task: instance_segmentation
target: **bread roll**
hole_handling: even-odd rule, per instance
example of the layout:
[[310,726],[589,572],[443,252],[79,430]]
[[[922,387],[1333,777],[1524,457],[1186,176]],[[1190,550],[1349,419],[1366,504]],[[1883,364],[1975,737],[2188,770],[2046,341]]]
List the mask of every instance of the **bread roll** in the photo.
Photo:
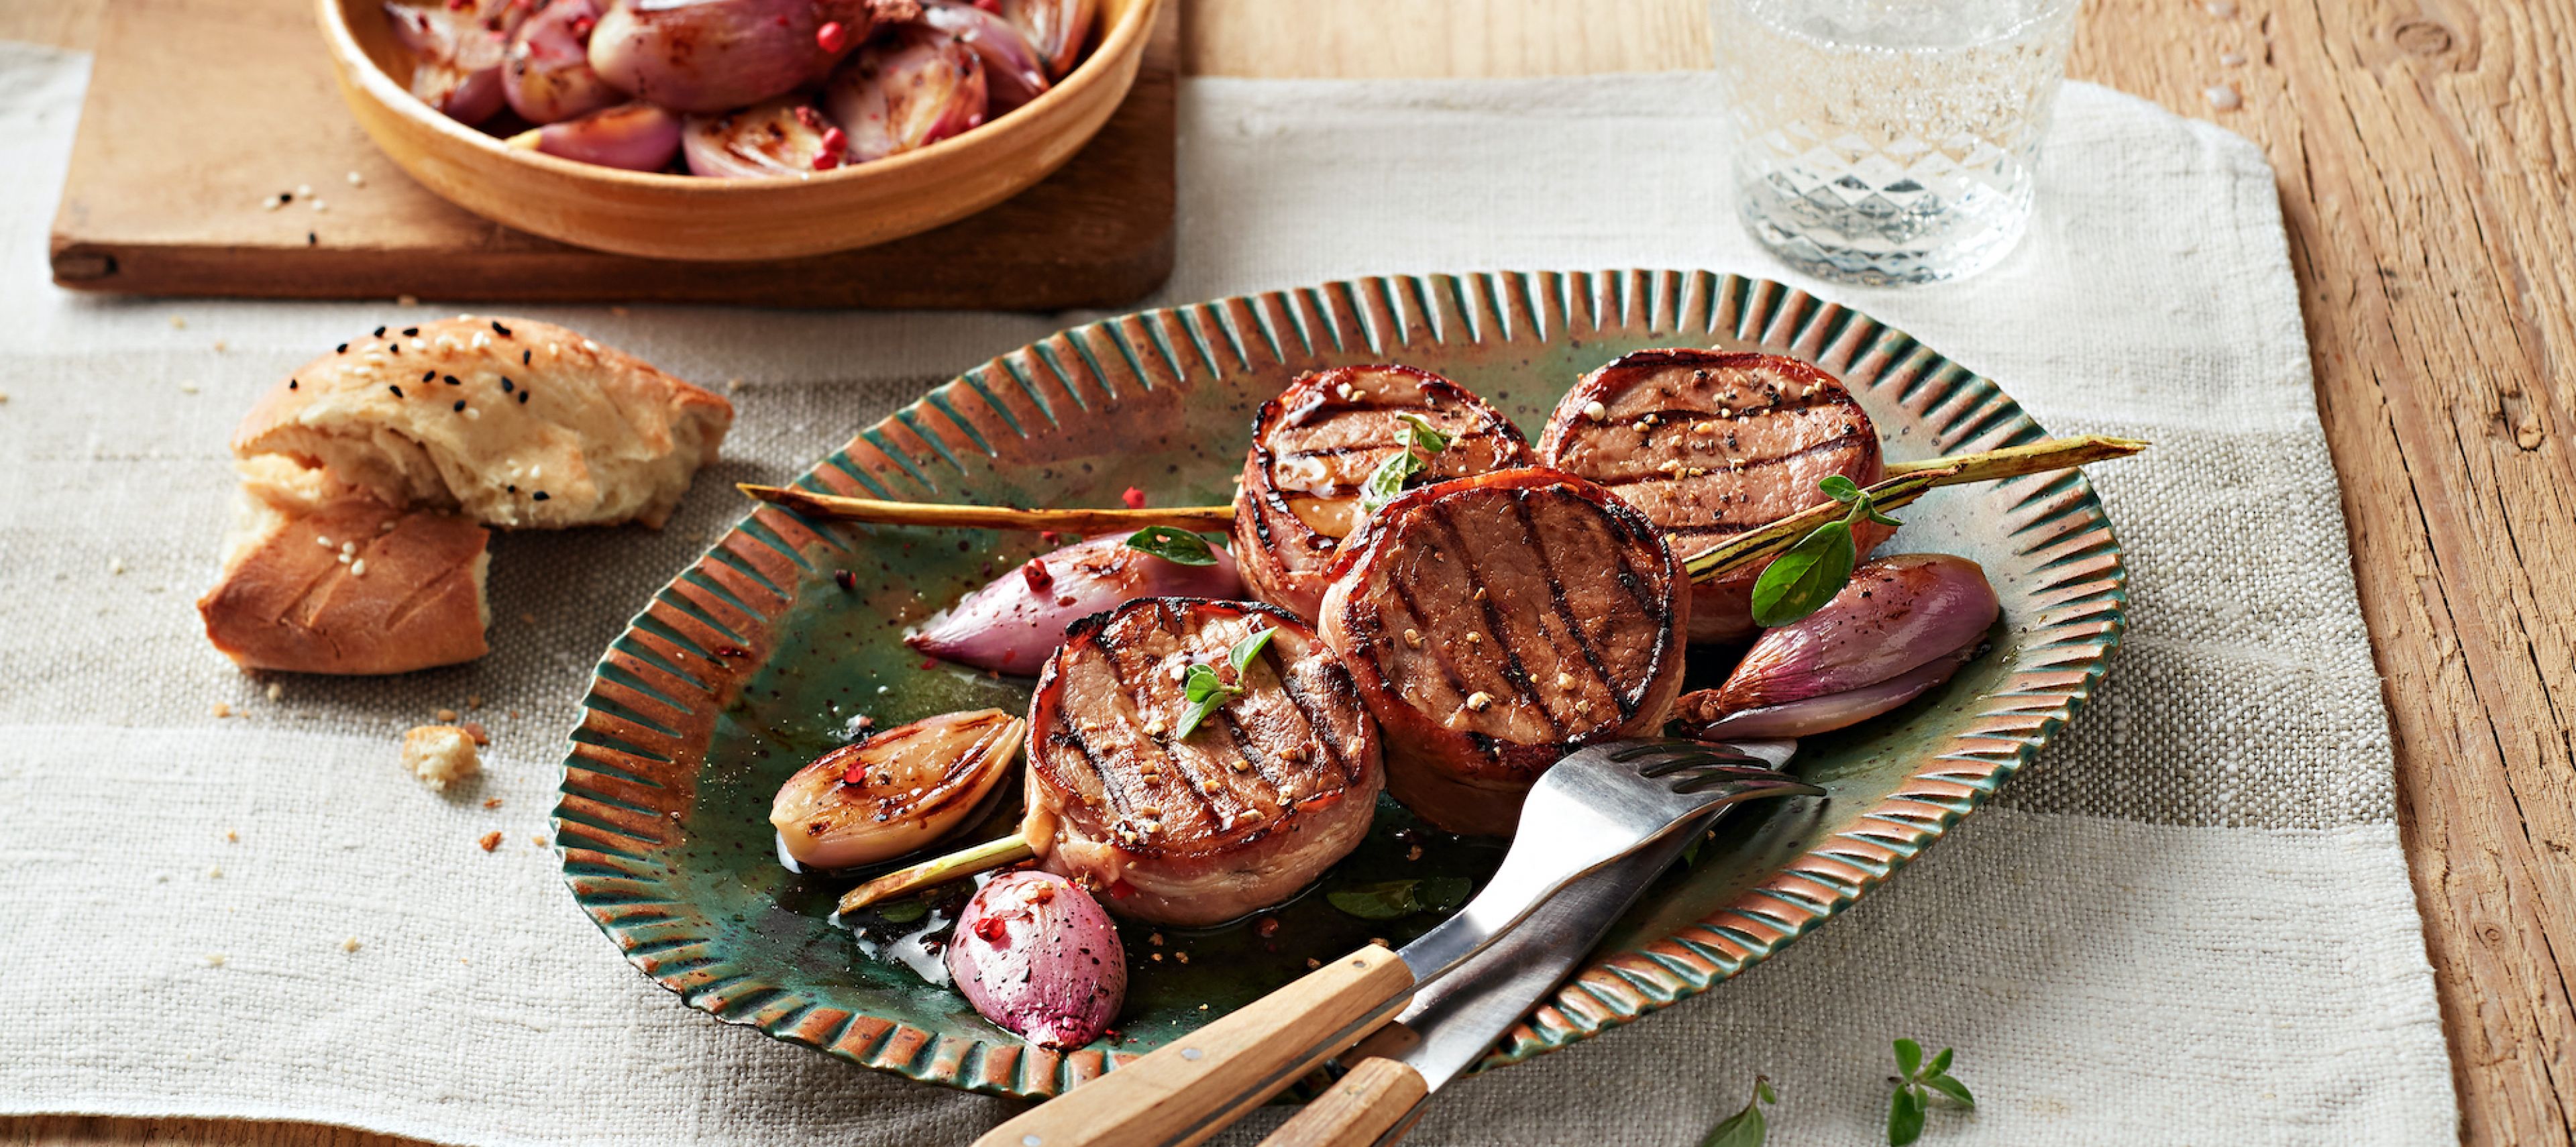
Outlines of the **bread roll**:
[[726,400],[559,326],[525,319],[459,318],[378,331],[309,363],[262,398],[235,433],[234,452],[247,458],[274,454],[321,467],[387,506],[455,509],[484,524],[506,528],[561,527],[640,521],[657,528],[668,518],[697,468],[714,458],[733,415]]
[[393,510],[364,497],[305,502],[327,487],[323,472],[266,467],[245,477],[219,583],[197,603],[212,643],[244,668],[335,674],[396,673],[472,660],[486,652],[484,591],[488,532],[470,520],[443,512]]

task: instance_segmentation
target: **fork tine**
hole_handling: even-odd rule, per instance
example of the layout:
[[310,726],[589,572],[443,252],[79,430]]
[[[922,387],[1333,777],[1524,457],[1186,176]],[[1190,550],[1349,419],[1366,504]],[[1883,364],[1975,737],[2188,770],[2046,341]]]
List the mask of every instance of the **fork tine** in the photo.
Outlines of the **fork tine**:
[[1789,795],[1823,796],[1827,792],[1823,788],[1780,774],[1759,778],[1732,776],[1712,773],[1685,778],[1672,786],[1677,793],[1696,794],[1724,788],[1727,796],[1739,799],[1756,796]]

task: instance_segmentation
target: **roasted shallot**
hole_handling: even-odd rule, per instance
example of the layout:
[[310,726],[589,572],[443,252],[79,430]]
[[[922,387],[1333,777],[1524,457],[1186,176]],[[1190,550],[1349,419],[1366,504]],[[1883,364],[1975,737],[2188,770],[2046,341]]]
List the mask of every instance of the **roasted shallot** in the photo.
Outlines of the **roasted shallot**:
[[1803,737],[1841,728],[1894,709],[1947,679],[1977,651],[2000,612],[2000,602],[1979,565],[1966,559],[1944,554],[1900,554],[1863,563],[1829,604],[1795,623],[1766,631],[1722,686],[1682,697],[1675,716],[1696,735],[1713,738]]
[[1091,539],[1045,554],[1007,572],[969,594],[905,639],[908,645],[925,654],[982,669],[1025,676],[1036,674],[1073,622],[1140,598],[1167,597],[1241,598],[1243,590],[1233,559],[1221,548],[1201,546],[1210,564],[1185,564],[1131,547],[1125,534]]
[[867,46],[831,77],[824,93],[824,107],[831,120],[846,133],[846,162],[868,162],[927,146],[980,125],[986,117],[986,79],[980,54],[958,38],[927,27],[909,24]]
[[541,125],[572,119],[625,102],[629,97],[602,79],[589,65],[588,38],[604,11],[596,0],[549,0],[521,23],[506,45],[501,80],[510,107],[531,123]]
[[798,864],[821,869],[844,868],[886,860],[928,846],[956,830],[1008,774],[1025,737],[1025,722],[999,709],[941,715],[904,725],[827,754],[795,773],[778,791],[769,817],[786,851]]
[[966,903],[948,943],[945,960],[955,985],[981,1016],[1041,1047],[1066,1051],[1087,1044],[1106,1030],[1122,1005],[1127,976],[1123,947],[1114,924],[1093,896],[1065,877],[1041,871],[1016,871],[993,877]]
[[637,171],[657,171],[668,165],[682,144],[682,123],[676,116],[656,105],[636,101],[539,127],[511,139],[512,146],[527,146],[546,154],[601,166]]
[[474,125],[488,119],[505,105],[505,93],[501,71],[507,43],[524,12],[516,0],[419,0],[411,2],[388,1],[383,7],[397,41],[413,55],[414,67],[408,85],[413,95],[462,124]]

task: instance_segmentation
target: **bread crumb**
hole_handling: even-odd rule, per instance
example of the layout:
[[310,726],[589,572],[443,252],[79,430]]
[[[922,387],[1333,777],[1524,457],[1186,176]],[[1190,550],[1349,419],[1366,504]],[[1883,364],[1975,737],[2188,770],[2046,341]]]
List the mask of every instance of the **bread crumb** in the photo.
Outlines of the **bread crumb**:
[[174,329],[186,329],[187,325],[186,319],[182,316],[176,314],[169,316],[169,324]]
[[503,834],[499,830],[494,830],[483,835],[478,841],[479,848],[488,853],[494,851],[503,838]]
[[1189,963],[1189,956],[1187,952],[1175,951],[1173,954],[1175,960],[1181,964],[1185,965]]
[[1423,848],[1418,844],[1409,847],[1405,857],[1406,861],[1418,861],[1423,854]]
[[205,874],[207,879],[221,879],[223,876],[223,870],[218,866],[210,866]]
[[224,834],[224,839],[229,843],[238,843],[239,837],[237,830],[228,829]]
[[487,730],[479,722],[468,722],[460,725],[474,741],[477,746],[488,746],[490,742],[490,737]]
[[486,809],[496,809],[502,806],[503,802],[502,798],[494,797],[485,800],[482,807]]
[[478,694],[469,694],[466,703],[466,708],[478,710],[484,706],[484,699]]
[[343,953],[355,953],[361,946],[360,941],[354,937],[345,938],[340,946]]
[[109,572],[113,575],[122,575],[126,570],[125,564],[120,557],[112,557],[109,566]]
[[537,620],[533,613],[524,612],[519,615],[519,619],[523,624],[532,625],[536,624]]
[[630,313],[627,307],[614,305],[609,308],[610,315],[618,317],[625,317]]
[[406,307],[415,307],[419,305],[418,297],[408,294],[397,295],[396,305]]
[[479,772],[479,761],[472,738],[465,730],[451,726],[420,726],[407,731],[403,741],[401,759],[405,767],[434,791],[445,791],[449,785]]
[[273,682],[266,687],[266,697],[273,702],[281,701],[283,696],[282,684]]
[[542,848],[549,846],[548,838],[542,834],[537,834],[531,836],[531,842],[536,846]]
[[1305,961],[1307,967],[1311,970],[1320,968],[1320,960],[1309,956]]
[[231,707],[225,702],[216,702],[211,707],[211,715],[218,719],[229,718],[232,714]]
[[435,715],[437,720],[444,724],[453,724],[457,719],[457,712],[452,709],[443,708],[436,711]]
[[184,381],[178,384],[178,388],[182,393],[191,395],[199,393],[200,389],[198,385],[192,381]]
[[228,959],[225,955],[217,953],[204,956],[204,962],[207,967],[218,968],[224,967]]

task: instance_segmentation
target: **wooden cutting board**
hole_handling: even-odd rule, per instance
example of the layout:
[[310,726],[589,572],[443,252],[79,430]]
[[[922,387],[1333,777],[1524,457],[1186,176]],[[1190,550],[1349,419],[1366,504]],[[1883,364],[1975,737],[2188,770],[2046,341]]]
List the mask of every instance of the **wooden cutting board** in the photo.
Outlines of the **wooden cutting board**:
[[[1177,5],[1167,7],[1129,97],[1084,151],[1053,176],[989,211],[937,230],[859,251],[776,262],[701,264],[591,252],[499,226],[434,197],[383,157],[347,113],[331,77],[309,0],[109,0],[50,249],[55,282],[77,290],[160,295],[570,302],[670,301],[800,307],[1046,309],[1127,304],[1157,287],[1171,270],[1174,202],[1174,93],[1178,46]],[[308,186],[289,206],[267,211],[262,202]]]

